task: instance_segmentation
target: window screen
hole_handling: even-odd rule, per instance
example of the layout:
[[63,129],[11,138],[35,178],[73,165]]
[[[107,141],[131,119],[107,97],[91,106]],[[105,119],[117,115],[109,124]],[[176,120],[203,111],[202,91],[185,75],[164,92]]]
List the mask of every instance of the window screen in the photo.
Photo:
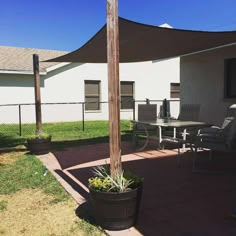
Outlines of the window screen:
[[85,109],[86,111],[93,110],[100,110],[100,81],[85,81]]
[[170,86],[170,98],[180,98],[180,83],[171,83]]
[[225,98],[236,98],[236,58],[232,58],[234,59],[227,59],[225,62]]
[[121,82],[121,109],[133,109],[134,90],[134,82]]

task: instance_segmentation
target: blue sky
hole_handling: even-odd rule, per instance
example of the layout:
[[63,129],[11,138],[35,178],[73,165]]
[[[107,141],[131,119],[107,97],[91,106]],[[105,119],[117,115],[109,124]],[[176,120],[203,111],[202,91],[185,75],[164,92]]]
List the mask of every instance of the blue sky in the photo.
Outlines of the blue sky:
[[[102,27],[106,20],[106,0],[42,0],[38,1],[26,0],[2,0],[0,11],[0,46],[7,46],[25,47],[47,49],[72,51],[82,46],[88,40]],[[218,31],[236,30],[236,13],[235,15],[236,4],[236,0],[119,0],[119,15],[128,19],[146,24],[159,25],[166,22],[176,28],[197,30]]]

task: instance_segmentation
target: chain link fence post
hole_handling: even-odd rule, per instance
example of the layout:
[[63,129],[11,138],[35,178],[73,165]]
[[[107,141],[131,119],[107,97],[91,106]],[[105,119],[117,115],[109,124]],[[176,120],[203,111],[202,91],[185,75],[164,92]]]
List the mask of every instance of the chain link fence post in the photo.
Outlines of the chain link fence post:
[[84,112],[85,110],[85,105],[86,104],[82,103],[82,129],[84,132],[85,128],[85,120],[84,122],[85,116]]
[[18,108],[19,114],[18,112],[19,116],[19,136],[22,136],[22,125],[21,112],[21,106],[19,103]]

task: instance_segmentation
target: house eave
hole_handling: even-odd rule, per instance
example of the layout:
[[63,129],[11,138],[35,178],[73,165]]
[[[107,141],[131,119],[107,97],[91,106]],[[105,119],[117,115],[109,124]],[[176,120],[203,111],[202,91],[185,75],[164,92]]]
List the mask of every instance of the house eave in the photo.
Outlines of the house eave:
[[236,41],[235,43],[232,43],[220,46],[207,49],[203,50],[190,53],[186,54],[184,54],[177,56],[163,59],[153,60],[152,63],[154,63],[162,61],[169,60],[177,58],[185,57],[193,55],[202,53],[211,51],[219,49],[228,47],[233,46],[235,46],[236,45]]
[[[29,75],[33,75],[33,71],[22,71],[16,70],[18,71],[12,70],[0,70],[0,74],[22,74]],[[40,72],[40,75],[45,75],[48,73],[46,72]]]
[[46,73],[47,73],[60,68],[69,64],[72,64],[69,62],[62,62],[64,63],[60,63],[47,68],[46,69]]
[[207,52],[223,48],[227,47],[234,46],[236,45],[236,41],[235,43],[232,43],[216,47],[203,50],[195,52],[182,55],[180,55],[180,57],[184,57],[189,56],[196,54]]
[[[19,70],[0,70],[0,74],[20,74],[29,75],[33,75],[33,71]],[[54,65],[45,69],[45,71],[41,71],[40,74],[41,75],[48,75],[46,74],[52,71],[60,68],[69,64],[72,64],[67,62],[66,62],[64,63],[60,63],[56,65]]]

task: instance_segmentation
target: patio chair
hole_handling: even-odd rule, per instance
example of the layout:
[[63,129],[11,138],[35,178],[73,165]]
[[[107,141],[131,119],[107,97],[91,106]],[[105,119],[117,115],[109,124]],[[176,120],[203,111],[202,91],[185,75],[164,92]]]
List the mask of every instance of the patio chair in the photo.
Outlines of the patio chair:
[[184,104],[181,106],[180,113],[178,119],[178,120],[189,121],[198,121],[199,119],[200,108],[200,104]]
[[222,127],[218,127],[214,126],[207,128],[200,129],[194,143],[195,149],[194,153],[193,168],[193,172],[204,172],[201,170],[196,170],[197,155],[198,157],[197,152],[199,148],[204,149],[209,149],[210,151],[209,160],[213,159],[212,158],[212,152],[214,151],[231,152],[235,152],[236,150],[236,104],[233,104],[228,108],[226,116],[223,122]]
[[[156,128],[152,126],[145,125],[139,124],[135,124],[135,126],[133,130],[133,144],[136,146],[137,150],[141,150],[145,149],[149,141],[150,137],[151,134],[155,132],[156,135]],[[141,121],[153,121],[157,119],[157,105],[155,104],[139,104],[138,107],[138,120]],[[142,144],[139,148],[138,145],[138,138],[140,137],[145,139],[144,144]]]
[[147,121],[156,120],[157,118],[157,105],[155,104],[138,104],[138,120],[143,121]]
[[[180,112],[178,118],[178,120],[187,121],[198,121],[199,119],[200,108],[200,104],[183,104],[181,107]],[[197,133],[198,128],[189,128],[187,131],[186,135],[186,140],[188,140],[189,141],[184,143],[193,143],[193,140]],[[182,139],[183,137],[183,131],[182,129],[178,129],[176,132],[176,138],[178,139]],[[163,136],[168,137],[172,137],[174,136],[174,132],[168,130],[163,133]]]
[[[181,110],[178,118],[179,120],[188,121],[199,121],[200,105],[201,104],[184,104],[181,106]],[[186,139],[189,142],[186,142],[192,144],[194,141],[194,139],[196,136],[198,129],[197,127],[193,128],[190,128],[187,130]],[[179,130],[179,131],[177,134],[177,135],[182,137],[183,135],[183,130]],[[190,146],[192,150],[192,146],[190,144]]]
[[[192,145],[194,141],[194,137],[196,136],[198,129],[198,128],[194,127],[196,128],[188,128],[186,135],[185,140],[183,140],[183,134],[184,130],[180,129],[176,130],[174,138],[174,131],[172,130],[168,130],[163,132],[163,140],[161,145],[163,149],[166,143],[167,144],[172,144],[176,146],[178,150],[177,161],[179,168],[180,166],[181,147],[185,152],[185,145],[189,145],[191,149],[192,152],[194,150],[193,149]],[[198,104],[183,104],[181,107],[180,112],[178,118],[178,120],[187,121],[198,121],[199,114],[200,110],[200,105]]]

